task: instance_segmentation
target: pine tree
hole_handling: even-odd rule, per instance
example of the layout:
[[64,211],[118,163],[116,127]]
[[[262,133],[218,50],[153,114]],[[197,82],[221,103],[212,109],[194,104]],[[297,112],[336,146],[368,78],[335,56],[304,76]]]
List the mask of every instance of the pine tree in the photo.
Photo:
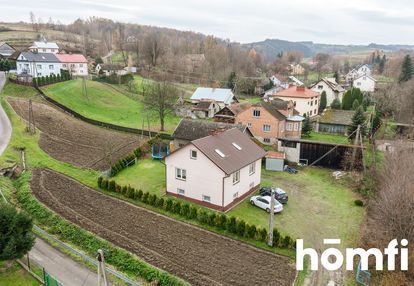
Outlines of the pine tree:
[[338,71],[335,71],[334,75],[332,76],[334,77],[336,82],[339,83],[340,77]]
[[319,111],[320,113],[326,108],[327,104],[327,98],[326,91],[323,91],[321,94],[320,102],[319,107]]
[[412,61],[410,55],[406,55],[403,60],[401,74],[399,78],[399,82],[405,82],[411,80],[414,72],[413,67]]
[[302,136],[305,137],[310,137],[310,135],[313,129],[312,124],[309,117],[305,117],[305,120],[303,121],[302,132]]
[[351,90],[347,90],[343,96],[342,103],[342,109],[345,110],[349,110],[352,106],[352,95]]
[[356,99],[353,101],[352,108],[352,110],[357,110],[360,105],[359,101]]
[[229,76],[227,84],[227,87],[231,89],[232,90],[234,90],[236,79],[236,73],[233,71],[232,71]]
[[354,132],[357,128],[359,124],[360,126],[360,131],[362,136],[364,136],[366,133],[365,120],[366,120],[362,106],[359,106],[356,110],[352,118],[352,122],[350,126],[348,128],[348,134],[352,135],[350,137],[350,138],[354,138],[356,135],[356,131],[354,134]]
[[331,104],[331,108],[334,109],[340,110],[341,108],[341,103],[339,99],[334,99],[332,103]]

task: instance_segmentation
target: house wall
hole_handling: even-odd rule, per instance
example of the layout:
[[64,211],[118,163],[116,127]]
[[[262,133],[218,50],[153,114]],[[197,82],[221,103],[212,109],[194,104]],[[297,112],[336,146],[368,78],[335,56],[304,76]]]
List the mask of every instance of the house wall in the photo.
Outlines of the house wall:
[[30,50],[30,51],[40,53],[52,53],[57,54],[59,51],[59,49],[43,48],[33,48],[31,49]]
[[301,136],[302,122],[295,121],[291,121],[287,120],[286,122],[285,131],[285,137],[288,138],[300,138]]
[[342,100],[343,92],[336,92],[326,84],[327,83],[323,81],[319,81],[311,90],[312,90],[319,93],[320,94],[324,91],[326,92],[327,102],[327,106],[330,106],[333,101],[337,98],[338,99],[342,102]]
[[25,73],[29,74],[33,77],[49,76],[53,74],[57,75],[60,74],[61,64],[62,63],[54,62],[49,62],[45,63],[37,62],[30,62],[17,60],[16,62],[17,74],[20,74]]
[[[276,118],[272,115],[264,108],[260,106],[253,106],[238,114],[235,119],[235,124],[243,124],[249,127],[254,136],[264,144],[274,144],[277,142],[277,138],[284,137],[285,135],[285,120],[281,121]],[[260,110],[260,117],[257,118],[253,116],[253,110]],[[263,129],[263,125],[267,124],[271,126],[270,131],[266,132]],[[264,139],[266,138],[270,139],[270,142],[265,142]]]
[[87,76],[88,74],[88,68],[87,63],[69,63],[63,62],[62,65],[62,69],[69,70],[72,75],[79,76]]
[[298,163],[300,158],[300,143],[296,143],[296,147],[289,147],[283,146],[282,140],[281,142],[279,139],[278,144],[278,151],[283,152],[284,152],[286,157],[285,157],[287,161],[291,162],[295,162]]
[[245,167],[240,170],[240,180],[237,184],[233,184],[233,176],[226,177],[224,180],[224,205],[226,206],[232,203],[242,196],[246,194],[252,189],[256,188],[260,185],[261,179],[261,161],[260,159],[255,162],[254,163],[256,167],[255,173],[249,175],[249,165]]
[[[190,159],[190,150],[197,150],[195,146],[189,143],[188,145],[173,153],[165,158],[166,170],[166,191],[171,194],[178,195],[177,189],[179,188],[185,190],[185,195],[181,197],[187,197],[193,200],[202,201],[202,196],[205,195],[210,196],[212,205],[222,206],[223,180],[225,176],[224,172],[213,163],[200,151],[197,152],[197,159]],[[175,169],[176,167],[187,170],[187,178],[185,181],[175,178]]]
[[354,79],[353,86],[357,88],[358,88],[362,91],[368,92],[372,92],[375,91],[375,81],[371,79],[372,78],[365,76],[363,76],[359,78],[355,80]]
[[275,171],[283,171],[284,165],[284,159],[266,158],[266,170]]
[[317,133],[318,132],[331,133],[338,134],[347,135],[348,126],[346,125],[334,124],[324,123],[320,123],[320,122],[314,126]]
[[289,97],[275,96],[274,97],[274,98],[278,98],[284,100],[291,100],[295,103],[295,108],[299,113],[302,117],[303,114],[307,114],[307,116],[313,117],[317,115],[318,115],[318,111],[320,100],[320,95],[310,98]]

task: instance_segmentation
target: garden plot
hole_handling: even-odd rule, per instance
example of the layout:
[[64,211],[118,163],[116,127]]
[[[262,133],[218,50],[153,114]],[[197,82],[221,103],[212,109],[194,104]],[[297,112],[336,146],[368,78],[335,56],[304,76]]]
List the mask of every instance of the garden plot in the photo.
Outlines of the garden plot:
[[[54,158],[58,160],[82,167],[92,168],[98,170],[104,170],[109,168],[111,164],[124,157],[141,143],[141,137],[137,135],[129,134],[98,127],[81,121],[47,104],[37,102],[33,102],[33,111],[36,127],[41,131],[39,145],[44,151]],[[7,98],[8,101],[18,115],[28,121],[28,100],[21,99]]]
[[33,173],[31,188],[35,196],[48,207],[66,219],[95,234],[138,255],[147,262],[164,270],[180,277],[195,285],[292,285],[296,273],[292,260],[224,237],[168,218],[158,214],[102,194],[89,188],[70,178],[50,170],[44,169],[36,169]]

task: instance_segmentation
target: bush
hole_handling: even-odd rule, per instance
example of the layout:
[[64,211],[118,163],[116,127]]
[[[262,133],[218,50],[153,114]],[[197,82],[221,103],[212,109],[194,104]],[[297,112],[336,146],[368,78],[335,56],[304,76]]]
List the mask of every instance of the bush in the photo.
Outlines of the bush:
[[155,194],[151,194],[150,196],[149,194],[148,203],[148,204],[154,206],[157,198]]
[[236,231],[239,236],[244,236],[246,229],[246,225],[245,221],[240,219],[240,220],[237,221],[236,227]]
[[220,214],[220,215],[216,217],[216,226],[224,230],[226,229],[227,223],[227,216],[224,214]]
[[236,233],[236,219],[233,215],[232,218],[231,216],[227,223],[227,227],[226,227],[228,231],[232,233]]
[[357,200],[354,201],[354,202],[356,206],[360,206],[360,207],[364,206],[364,204],[362,200],[357,199]]
[[259,240],[265,242],[267,241],[268,235],[267,230],[264,228],[259,228],[258,232]]
[[144,203],[148,203],[149,193],[150,192],[145,192],[142,197],[142,202]]
[[128,197],[129,197],[128,194],[128,187],[127,186],[123,186],[121,189],[121,193],[127,196]]
[[163,207],[164,203],[164,198],[159,198],[159,200],[157,202],[157,206],[161,208]]
[[207,224],[208,222],[208,215],[207,211],[203,210],[202,210],[198,213],[197,220],[203,224]]
[[166,211],[171,211],[173,206],[173,201],[171,199],[167,199],[165,202],[165,206],[164,207]]
[[98,181],[97,184],[98,182],[98,187],[101,188],[102,184],[103,177],[102,179],[102,177],[98,177]]
[[115,190],[115,182],[116,181],[113,180],[109,181],[108,186],[108,190],[112,192],[115,192],[116,188]]
[[281,235],[279,231],[278,230],[274,228],[273,231],[273,246],[279,246],[280,244]]
[[172,212],[176,214],[180,214],[181,210],[181,202],[177,200],[175,201],[174,201],[173,205]]
[[216,213],[212,212],[208,215],[208,217],[207,221],[208,225],[212,226],[216,226],[216,217],[217,217]]
[[108,180],[104,179],[103,179],[101,183],[101,189],[107,190],[108,186]]
[[141,199],[143,195],[143,191],[141,190],[139,190],[136,195],[136,199],[141,200]]
[[181,208],[181,215],[187,218],[189,218],[190,210],[190,205],[188,204],[183,204]]
[[190,206],[189,218],[192,219],[196,219],[198,215],[198,208],[194,206]]
[[282,245],[281,246],[285,248],[290,248],[292,244],[292,240],[290,236],[288,236],[288,235],[284,237],[282,241]]
[[249,225],[247,228],[247,237],[252,239],[256,237],[257,235],[257,230],[255,225]]
[[127,197],[132,199],[134,198],[135,190],[134,188],[130,187],[129,186],[126,190],[126,195]]

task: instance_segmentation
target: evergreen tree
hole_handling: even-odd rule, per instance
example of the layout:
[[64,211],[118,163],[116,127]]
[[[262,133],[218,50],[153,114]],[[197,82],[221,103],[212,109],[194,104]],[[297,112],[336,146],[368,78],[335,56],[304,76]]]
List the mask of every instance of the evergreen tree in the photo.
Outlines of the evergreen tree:
[[352,108],[352,110],[357,110],[360,105],[359,101],[356,99],[353,101]]
[[414,72],[413,67],[412,61],[410,55],[406,55],[403,60],[401,73],[399,78],[399,82],[405,82],[411,80]]
[[337,109],[337,110],[341,109],[341,103],[339,99],[334,99],[332,103],[331,104],[331,108],[333,109]]
[[335,71],[334,75],[332,76],[334,77],[336,82],[339,83],[340,77],[338,71]]
[[386,56],[384,54],[383,56],[379,63],[378,70],[380,74],[383,74],[385,67],[386,60]]
[[321,94],[320,102],[319,107],[319,111],[320,113],[326,108],[327,104],[327,98],[326,91],[323,91]]
[[21,258],[24,255],[34,246],[35,238],[31,231],[33,226],[31,218],[21,212],[17,212],[16,209],[8,205],[0,205],[0,261],[5,260],[9,260]]
[[365,97],[364,97],[362,102],[362,106],[364,110],[365,111],[366,111],[369,104],[369,102],[367,98]]
[[352,118],[352,120],[351,124],[348,128],[348,134],[352,135],[349,137],[352,138],[350,139],[355,138],[357,132],[353,133],[357,128],[359,124],[360,126],[360,131],[363,137],[366,133],[365,120],[366,120],[362,106],[359,106],[356,110]]
[[349,110],[352,106],[352,97],[351,90],[347,90],[343,96],[342,103],[342,109],[345,110]]
[[227,87],[231,89],[232,90],[234,90],[235,85],[236,81],[236,73],[233,71],[232,71],[229,76],[227,84]]
[[309,117],[305,117],[305,120],[303,121],[302,132],[302,136],[305,137],[310,137],[310,133],[311,133],[313,129],[312,124]]

